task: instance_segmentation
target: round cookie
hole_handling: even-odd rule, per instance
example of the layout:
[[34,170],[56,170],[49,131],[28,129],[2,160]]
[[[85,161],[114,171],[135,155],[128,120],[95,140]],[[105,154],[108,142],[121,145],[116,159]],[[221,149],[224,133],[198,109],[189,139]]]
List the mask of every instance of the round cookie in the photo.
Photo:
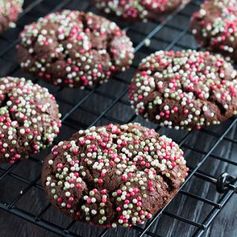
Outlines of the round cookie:
[[136,123],[132,123],[125,125],[109,125],[101,127],[93,127],[84,131],[80,131],[73,135],[70,140],[61,142],[52,149],[51,153],[46,159],[43,166],[42,179],[43,184],[53,204],[63,212],[68,215],[77,220],[100,226],[115,227],[119,225],[126,227],[143,223],[159,210],[166,205],[179,189],[184,180],[187,175],[188,170],[183,156],[183,152],[175,142],[165,136],[161,136],[152,129],[145,128]]
[[14,24],[14,23],[17,19],[19,14],[22,12],[23,0],[1,0],[0,3],[0,33],[4,31],[8,28],[15,25]]
[[105,13],[110,14],[114,14],[126,20],[146,20],[149,18],[157,18],[157,15],[162,14],[168,13],[174,10],[183,4],[185,4],[190,1],[188,0],[130,0],[126,1],[122,0],[95,0],[96,5],[98,9],[103,10]]
[[24,159],[35,153],[39,152],[43,148],[52,143],[52,142],[59,132],[59,127],[61,126],[60,117],[57,104],[54,97],[49,93],[47,89],[38,85],[34,85],[31,81],[27,81],[23,78],[4,77],[0,79],[0,155],[0,162],[6,162],[13,163],[20,159]]
[[219,123],[231,117],[237,113],[237,73],[233,68],[231,64],[226,62],[221,56],[212,54],[208,52],[198,52],[191,49],[186,51],[159,51],[143,59],[131,83],[129,91],[129,95],[133,108],[135,108],[136,113],[153,122],[170,128],[183,129],[199,129],[203,127]]
[[86,13],[77,11],[63,10],[62,12],[52,13],[45,17],[30,25],[26,26],[20,37],[20,43],[18,46],[18,56],[21,66],[24,70],[33,74],[55,85],[84,88],[85,87],[90,87],[96,84],[107,82],[111,75],[116,72],[123,71],[130,66],[133,60],[134,56],[132,43],[125,33],[114,23],[102,17],[90,13]]
[[228,56],[237,62],[237,5],[235,0],[208,0],[203,3],[200,10],[193,14],[191,28],[192,26],[192,31],[198,42],[204,47],[208,48],[208,50],[221,53],[225,56]]

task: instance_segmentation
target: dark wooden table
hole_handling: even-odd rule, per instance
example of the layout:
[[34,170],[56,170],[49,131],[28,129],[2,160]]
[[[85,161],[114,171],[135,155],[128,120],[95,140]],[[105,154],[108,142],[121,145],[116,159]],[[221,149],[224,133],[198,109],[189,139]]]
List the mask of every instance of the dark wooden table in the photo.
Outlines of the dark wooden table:
[[[134,112],[129,105],[126,90],[136,67],[141,59],[152,52],[163,49],[179,49],[198,48],[188,28],[191,14],[199,7],[198,1],[192,1],[185,9],[171,17],[162,19],[163,23],[157,28],[158,22],[138,23],[128,24],[124,22],[117,22],[120,26],[126,29],[137,50],[136,57],[133,67],[129,70],[112,78],[110,82],[93,90],[65,89],[61,90],[45,83],[37,80],[39,84],[48,88],[56,97],[63,115],[72,110],[77,103],[81,101],[80,106],[66,119],[60,135],[57,141],[67,138],[79,129],[84,129],[93,124],[97,125],[106,124],[110,122],[125,123],[132,121],[140,122],[146,126],[156,128],[154,124],[145,122],[142,118],[134,116]],[[158,236],[179,237],[191,237],[197,228],[184,221],[172,217],[172,213],[179,217],[202,224],[213,209],[213,203],[221,204],[221,198],[225,197],[232,191],[227,191],[223,194],[217,193],[215,182],[222,172],[227,172],[233,175],[237,175],[236,163],[237,145],[237,137],[235,120],[231,119],[220,126],[210,128],[200,131],[189,133],[185,131],[176,131],[165,129],[158,129],[160,133],[168,135],[178,142],[182,142],[189,167],[196,168],[205,158],[205,161],[198,171],[183,188],[182,190],[165,210],[159,221],[152,225],[150,231]],[[39,155],[26,161],[19,162],[13,166],[5,164],[0,165],[0,204],[4,204],[10,208],[6,211],[0,208],[0,237],[38,237],[45,236],[49,237],[60,236],[38,226],[37,221],[33,224],[11,213],[17,210],[27,218],[34,222],[34,217],[41,213],[39,220],[43,219],[53,225],[65,228],[72,220],[51,207],[42,212],[49,203],[45,194],[40,185],[41,162],[48,153],[47,149]],[[52,11],[59,5],[64,8],[96,11],[94,8],[89,7],[90,1],[84,0],[65,1],[51,0],[38,0],[34,1],[26,0],[25,5],[26,12],[20,19],[15,30],[9,30],[0,36],[0,76],[9,75],[31,77],[21,71],[16,61],[15,42],[24,25]],[[236,196],[233,194],[203,236],[218,237],[237,237]],[[70,230],[84,237],[97,237],[103,230],[80,223],[74,223]],[[138,236],[138,232],[134,230],[119,229],[109,231],[106,236],[117,237]],[[145,46],[141,42],[154,30],[149,46]],[[36,5],[33,9],[29,9],[32,3]],[[225,131],[229,131],[226,136],[221,137]],[[196,196],[201,197],[204,201],[200,201]],[[37,78],[31,78],[34,82]]]

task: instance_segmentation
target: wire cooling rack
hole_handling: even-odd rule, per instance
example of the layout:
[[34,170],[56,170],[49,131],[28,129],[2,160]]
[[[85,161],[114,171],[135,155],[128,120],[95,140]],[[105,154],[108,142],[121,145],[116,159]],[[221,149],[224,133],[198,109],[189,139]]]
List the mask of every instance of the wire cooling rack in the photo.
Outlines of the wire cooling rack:
[[[159,132],[169,136],[179,143],[184,151],[190,171],[188,178],[175,198],[163,210],[156,214],[154,218],[142,226],[137,226],[130,229],[103,229],[76,222],[65,216],[51,206],[44,192],[40,182],[41,167],[44,157],[49,153],[49,149],[39,155],[12,165],[5,164],[0,166],[0,212],[8,212],[45,229],[57,236],[97,237],[127,237],[150,236],[154,237],[169,236],[201,236],[210,226],[215,218],[234,194],[236,190],[236,165],[235,156],[237,151],[236,128],[236,117],[219,126],[192,132],[178,131],[157,127],[135,115],[130,106],[127,96],[127,90],[129,82],[140,60],[151,53],[160,50],[198,48],[189,30],[189,21],[193,12],[199,8],[200,2],[193,0],[183,9],[178,10],[158,21],[150,21],[146,23],[137,23],[127,24],[123,22],[117,22],[121,27],[125,29],[134,43],[136,53],[136,57],[131,69],[112,78],[109,83],[95,88],[82,90],[76,89],[59,89],[34,78],[32,80],[48,88],[56,97],[63,115],[63,126],[56,142],[67,138],[79,129],[85,129],[90,126],[106,124],[110,122],[115,123],[141,122],[145,126],[154,128]],[[62,1],[54,0],[38,0],[32,1],[28,0],[15,29],[9,30],[0,36],[0,76],[8,75],[30,77],[22,72],[17,63],[15,55],[15,47],[18,41],[18,35],[25,25],[50,12],[65,8],[97,12],[88,0],[66,0]]]

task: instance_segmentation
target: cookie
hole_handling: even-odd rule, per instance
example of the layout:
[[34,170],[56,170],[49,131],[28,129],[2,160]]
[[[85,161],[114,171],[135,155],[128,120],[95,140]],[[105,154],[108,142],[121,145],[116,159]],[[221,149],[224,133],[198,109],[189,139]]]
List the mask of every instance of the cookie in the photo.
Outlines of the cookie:
[[108,14],[113,14],[123,18],[123,19],[128,20],[146,20],[149,18],[157,18],[157,15],[168,13],[174,10],[180,6],[180,5],[185,4],[190,1],[186,0],[130,0],[126,1],[122,0],[95,0],[95,5],[96,3],[97,8],[103,11]]
[[206,47],[209,51],[217,52],[229,57],[237,63],[237,5],[235,0],[208,0],[201,5],[201,9],[197,12],[195,12],[192,18],[192,32],[202,47]]
[[18,16],[22,11],[23,0],[1,0],[0,3],[0,33],[1,33],[11,26],[14,26],[14,22],[17,20]]
[[217,124],[228,119],[237,113],[237,72],[233,69],[232,65],[228,63],[219,55],[213,55],[208,52],[198,52],[191,49],[186,51],[159,51],[143,59],[131,83],[129,91],[129,96],[133,107],[138,114],[149,120],[162,126],[166,126],[170,128],[183,129],[199,129],[205,126]]
[[57,104],[54,97],[49,93],[47,89],[33,83],[22,78],[5,77],[0,79],[0,155],[0,162],[6,162],[13,163],[20,159],[25,159],[38,152],[43,148],[52,143],[52,142],[59,132],[59,127],[61,126],[60,117]]
[[188,170],[183,156],[183,152],[175,142],[165,136],[161,136],[152,129],[145,128],[136,123],[131,123],[126,125],[115,125],[111,124],[103,127],[93,127],[84,131],[80,131],[73,135],[70,140],[61,142],[52,149],[51,153],[46,159],[43,166],[42,179],[43,184],[53,204],[64,213],[71,216],[73,219],[100,226],[115,227],[119,225],[126,227],[143,223],[168,203],[178,190],[186,177]]
[[26,26],[20,37],[20,43],[18,46],[18,56],[21,66],[24,70],[33,74],[55,85],[84,88],[85,87],[90,87],[96,84],[101,84],[108,81],[113,73],[123,71],[129,67],[133,60],[134,55],[132,43],[125,33],[114,23],[102,17],[93,14],[76,11],[65,10],[61,12],[52,13],[45,17],[30,25]]

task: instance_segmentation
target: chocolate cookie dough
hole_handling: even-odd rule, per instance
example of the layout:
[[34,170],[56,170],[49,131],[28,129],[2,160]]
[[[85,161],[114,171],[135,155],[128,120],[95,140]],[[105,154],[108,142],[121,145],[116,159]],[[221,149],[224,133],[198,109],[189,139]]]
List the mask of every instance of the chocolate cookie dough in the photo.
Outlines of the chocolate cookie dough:
[[208,48],[208,50],[220,53],[231,58],[237,63],[237,2],[234,0],[208,0],[203,3],[200,10],[193,15],[192,20],[192,31],[198,42],[204,47]]
[[24,159],[33,154],[39,152],[41,148],[44,148],[52,142],[59,132],[59,127],[61,126],[59,110],[54,97],[50,94],[46,88],[43,88],[38,85],[34,85],[31,81],[27,81],[23,78],[4,77],[0,79],[0,155],[0,162],[6,162],[13,163],[20,159]]
[[215,56],[208,52],[199,52],[191,50],[185,51],[159,51],[142,60],[137,72],[134,77],[130,86],[129,95],[132,105],[136,112],[145,118],[161,125],[176,129],[183,128],[190,130],[194,128],[199,129],[203,127],[219,123],[231,117],[237,113],[237,72],[233,69],[232,65],[228,63],[219,55]]
[[0,33],[1,33],[11,26],[14,26],[14,22],[17,20],[18,16],[22,11],[23,0],[1,0],[0,3]]
[[84,88],[85,87],[90,87],[96,84],[107,82],[113,73],[123,71],[131,65],[134,56],[132,43],[125,33],[114,23],[102,17],[93,14],[76,11],[65,10],[61,12],[52,13],[45,17],[30,25],[26,26],[21,35],[20,43],[18,46],[18,54],[21,66],[24,70],[33,74],[55,85]]
[[53,148],[51,153],[46,159],[43,167],[42,180],[48,194],[53,204],[63,212],[74,219],[96,225],[112,227],[119,225],[127,227],[145,222],[149,218],[168,203],[178,190],[187,175],[188,170],[183,156],[183,152],[174,141],[164,136],[161,136],[151,129],[145,128],[137,123],[124,125],[109,125],[101,127],[93,127],[84,131],[80,131],[73,135],[71,139],[67,141],[63,141]]
[[122,0],[95,0],[95,1],[97,8],[103,10],[105,13],[110,14],[114,14],[125,19],[126,20],[147,20],[147,18],[157,18],[157,15],[168,13],[174,10],[183,4],[185,4],[190,1],[188,0],[130,0],[126,1]]

